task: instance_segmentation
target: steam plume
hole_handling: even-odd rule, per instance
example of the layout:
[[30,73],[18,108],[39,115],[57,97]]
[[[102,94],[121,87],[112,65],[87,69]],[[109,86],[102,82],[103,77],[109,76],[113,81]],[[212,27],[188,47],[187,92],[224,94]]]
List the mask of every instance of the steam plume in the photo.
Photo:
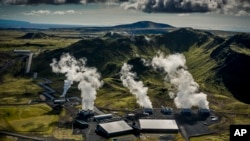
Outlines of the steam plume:
[[70,87],[73,82],[79,82],[78,85],[78,89],[81,90],[82,104],[82,109],[85,110],[93,110],[94,106],[94,101],[96,97],[96,90],[100,88],[103,84],[104,83],[100,80],[101,76],[97,71],[96,68],[91,68],[86,66],[86,59],[80,58],[82,59],[76,60],[77,59],[67,53],[62,55],[59,61],[55,59],[53,59],[51,64],[49,65],[52,67],[52,71],[56,73],[60,73],[65,74],[66,78],[64,86],[64,91],[62,95],[63,96],[65,96],[67,91]]
[[[197,106],[200,108],[204,108],[209,109],[207,98],[207,96],[205,93],[199,92],[199,86],[194,80],[192,76],[187,70],[185,64],[186,63],[185,56],[181,54],[175,54],[167,56],[165,56],[161,53],[158,54],[160,55],[155,56],[152,60],[151,65],[156,69],[162,69],[166,74],[165,81],[170,82],[171,85],[175,87],[176,93],[174,100],[175,104],[177,108],[190,108],[193,106]],[[171,96],[173,96],[173,92],[170,92]]]
[[152,108],[152,104],[148,96],[147,95],[148,88],[143,86],[143,82],[141,81],[137,81],[133,80],[137,77],[136,73],[131,72],[131,70],[133,66],[126,63],[124,63],[121,69],[120,74],[121,74],[120,78],[122,81],[123,85],[129,89],[132,94],[136,96],[137,102],[139,105],[145,108]]
[[64,80],[64,90],[61,96],[61,97],[65,97],[66,94],[68,90],[71,86],[72,85],[72,81],[70,80]]

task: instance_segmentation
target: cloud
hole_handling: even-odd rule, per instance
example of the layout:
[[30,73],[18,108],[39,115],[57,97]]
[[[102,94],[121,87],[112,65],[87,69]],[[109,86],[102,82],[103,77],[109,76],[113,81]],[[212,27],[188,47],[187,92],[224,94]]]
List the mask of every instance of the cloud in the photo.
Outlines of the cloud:
[[44,10],[36,10],[38,11],[33,10],[29,12],[25,12],[24,15],[37,15],[35,16],[44,15],[59,15],[74,14],[78,13],[80,12],[76,12],[75,10],[63,10],[65,11],[61,10],[56,11]]
[[67,10],[65,11],[55,11],[51,14],[58,15],[72,14],[75,14],[77,12],[74,10]]
[[47,15],[51,14],[51,11],[49,10],[39,10],[35,11],[33,10],[30,12],[25,12],[24,15]]
[[117,3],[126,1],[128,0],[0,0],[0,3],[5,4],[21,5],[32,4],[78,4],[95,3]]
[[131,0],[133,1],[126,2],[120,5],[122,7],[127,10],[132,9],[150,13],[152,12],[157,13],[185,13],[200,12],[204,13],[205,12],[214,12],[223,14],[227,14],[236,15],[236,14],[241,15],[249,15],[250,13],[250,1],[246,0]]
[[177,14],[177,16],[182,16],[180,17],[185,16],[190,16],[190,13],[179,13],[181,14]]
[[248,0],[0,0],[0,4],[22,5],[37,4],[52,4],[56,5],[67,4],[79,4],[98,3],[102,3],[106,5],[110,5],[119,6],[127,10],[136,10],[145,12],[150,13],[186,13],[199,12],[203,13],[208,12],[213,12],[222,14],[226,14],[239,16],[246,15],[250,15],[250,1]]
[[14,4],[18,5],[23,4],[23,5],[28,4],[57,4],[72,3],[80,3],[79,1],[81,0],[0,0],[1,3],[6,4]]

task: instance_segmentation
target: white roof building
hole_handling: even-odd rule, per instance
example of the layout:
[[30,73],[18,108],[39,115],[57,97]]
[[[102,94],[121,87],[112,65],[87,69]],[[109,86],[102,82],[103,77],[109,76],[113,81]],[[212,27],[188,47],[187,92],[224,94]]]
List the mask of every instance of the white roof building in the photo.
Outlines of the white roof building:
[[122,135],[128,134],[132,132],[133,129],[124,121],[122,120],[120,121],[115,121],[106,123],[102,123],[98,125],[97,126],[96,130],[100,133],[107,137]]
[[159,132],[163,133],[167,133],[169,132],[173,133],[174,131],[174,133],[179,131],[179,129],[175,120],[158,119],[139,119],[139,123],[141,131],[144,132],[154,132],[159,133]]

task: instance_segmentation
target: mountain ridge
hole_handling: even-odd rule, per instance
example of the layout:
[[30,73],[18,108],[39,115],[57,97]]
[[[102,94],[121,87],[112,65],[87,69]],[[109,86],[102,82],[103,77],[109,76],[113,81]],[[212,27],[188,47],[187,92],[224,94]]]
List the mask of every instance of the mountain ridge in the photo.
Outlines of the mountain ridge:
[[0,19],[0,28],[6,29],[7,28],[20,29],[24,28],[24,29],[28,28],[26,29],[41,29],[58,28],[73,28],[82,27],[82,25],[68,25],[64,24],[66,25],[60,24],[51,24],[35,23],[25,21],[13,20]]
[[40,29],[57,28],[85,28],[83,27],[89,28],[93,27],[98,28],[173,28],[175,27],[167,24],[161,23],[160,23],[149,21],[140,21],[128,24],[123,24],[111,26],[102,26],[98,27],[94,26],[74,25],[60,24],[48,24],[36,23],[26,22],[28,21],[10,20],[0,19],[0,28],[36,28]]
[[111,27],[116,28],[173,28],[175,27],[168,24],[160,23],[149,21],[139,21],[137,22],[136,22],[128,24],[124,24],[113,26]]

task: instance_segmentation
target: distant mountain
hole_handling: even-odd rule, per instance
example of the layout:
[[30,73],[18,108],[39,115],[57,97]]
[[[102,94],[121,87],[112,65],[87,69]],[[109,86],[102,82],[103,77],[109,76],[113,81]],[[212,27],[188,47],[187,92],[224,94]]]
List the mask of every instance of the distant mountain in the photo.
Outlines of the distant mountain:
[[148,21],[141,21],[137,22],[129,24],[125,24],[114,26],[112,27],[117,28],[175,28],[172,26],[167,24],[159,23]]
[[6,20],[0,19],[0,28],[20,28],[30,26],[30,23],[25,21],[10,20]]
[[[35,23],[31,23],[26,21],[10,20],[0,19],[0,28],[26,28],[41,29],[58,28],[80,28],[84,27],[85,28],[87,26],[79,25],[73,25],[55,24],[47,24]],[[163,28],[175,28],[172,26],[167,24],[159,23],[148,21],[141,21],[137,22],[129,24],[123,24],[114,26],[106,27],[94,27],[97,29],[103,29],[101,30],[108,28],[121,28],[125,29],[136,28],[141,28],[146,29],[146,28],[150,29]],[[88,28],[91,28],[91,26],[88,26]],[[152,32],[154,31],[149,31]]]
[[80,27],[84,27],[81,25],[71,25],[55,24],[45,24],[35,23],[31,23],[26,21],[10,20],[0,19],[0,28],[26,28],[41,29],[58,28],[69,28]]

